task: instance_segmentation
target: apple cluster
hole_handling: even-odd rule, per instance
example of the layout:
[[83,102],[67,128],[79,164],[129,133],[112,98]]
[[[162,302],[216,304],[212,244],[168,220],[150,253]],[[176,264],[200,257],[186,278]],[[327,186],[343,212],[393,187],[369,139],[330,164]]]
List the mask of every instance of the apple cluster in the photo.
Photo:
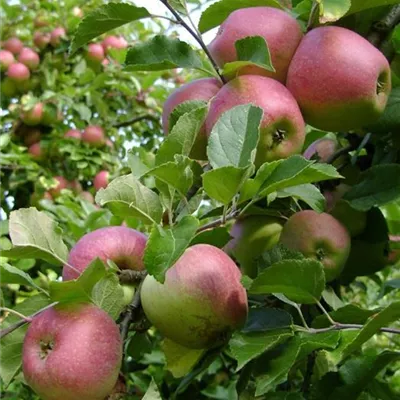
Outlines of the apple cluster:
[[92,62],[96,64],[101,64],[104,66],[108,65],[110,62],[109,58],[106,57],[110,55],[110,49],[124,49],[128,47],[127,41],[121,36],[106,36],[101,43],[89,43],[87,51],[87,59]]

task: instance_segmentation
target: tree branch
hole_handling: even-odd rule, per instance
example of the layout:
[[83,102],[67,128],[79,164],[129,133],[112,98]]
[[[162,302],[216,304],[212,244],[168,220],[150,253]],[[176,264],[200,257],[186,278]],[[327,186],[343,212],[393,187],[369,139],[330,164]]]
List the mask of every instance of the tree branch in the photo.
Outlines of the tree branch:
[[127,310],[120,325],[120,330],[123,343],[127,337],[129,330],[130,327],[133,321],[135,320],[137,311],[140,309],[141,302],[140,295],[142,283],[142,281],[135,293],[134,297],[130,305],[128,305]]
[[[365,326],[361,324],[350,324],[335,323],[335,324],[330,326],[326,328],[318,328],[320,329],[311,328],[310,327],[309,332],[314,333],[321,333],[338,330],[356,330],[361,329]],[[379,331],[384,333],[388,333],[399,334],[400,336],[400,329],[393,328],[389,327],[382,327]]]
[[174,16],[179,23],[185,28],[198,43],[205,53],[209,59],[213,67],[218,75],[220,79],[224,84],[227,82],[225,78],[220,74],[219,69],[215,61],[211,55],[207,47],[201,37],[190,27],[174,9],[168,2],[167,0],[160,0],[162,4],[164,4],[168,9]]
[[214,221],[212,221],[198,228],[197,233],[213,228],[223,225],[224,225],[224,223],[230,220],[234,219],[239,216],[240,212],[240,210],[236,210],[230,213],[231,214],[226,215],[225,220],[224,218],[220,218]]
[[141,121],[146,120],[151,120],[158,123],[159,122],[158,118],[150,114],[144,114],[146,115],[139,116],[134,118],[130,120],[119,123],[113,125],[113,127],[117,128],[129,126]]
[[137,283],[143,280],[147,274],[147,271],[137,271],[126,269],[119,272],[119,279],[121,284]]

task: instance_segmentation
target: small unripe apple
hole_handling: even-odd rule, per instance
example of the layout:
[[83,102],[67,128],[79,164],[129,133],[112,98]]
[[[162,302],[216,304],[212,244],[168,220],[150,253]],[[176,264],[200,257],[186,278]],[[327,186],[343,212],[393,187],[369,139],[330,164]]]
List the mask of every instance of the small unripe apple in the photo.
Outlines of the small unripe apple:
[[82,134],[82,141],[83,141],[90,144],[94,146],[99,146],[103,145],[105,141],[105,137],[103,128],[99,126],[95,125],[88,125],[90,126],[86,127]]
[[338,221],[332,216],[326,213],[319,214],[311,210],[307,210],[298,212],[291,216],[284,226],[280,238],[281,243],[290,249],[301,252],[306,258],[313,258],[319,261],[323,264],[327,283],[331,281],[339,276],[349,256],[351,240],[347,229]]
[[28,81],[30,77],[30,72],[28,68],[24,64],[17,62],[10,65],[9,66],[7,70],[7,76],[12,80],[18,83],[22,83]]
[[21,114],[21,119],[25,124],[30,126],[37,125],[42,122],[43,114],[43,103],[38,102],[31,109],[27,111],[23,111]]
[[46,19],[42,16],[37,16],[34,21],[34,26],[38,28],[45,27],[49,26],[48,25],[48,23]]
[[70,138],[81,139],[81,135],[82,135],[80,131],[75,129],[69,129],[64,135],[65,138]]
[[42,159],[43,154],[40,142],[38,142],[33,144],[28,148],[28,152],[34,159],[38,160]]
[[75,400],[79,399],[104,400],[112,391],[117,381],[122,361],[122,342],[118,326],[108,314],[99,308],[91,304],[74,304],[66,306],[56,306],[48,309],[33,318],[25,336],[22,353],[22,364],[24,377],[29,386],[44,400]]
[[40,31],[36,31],[34,34],[33,39],[35,46],[41,50],[47,47],[47,46],[50,42],[50,34],[41,32]]
[[[143,257],[147,239],[145,235],[140,232],[133,229],[120,226],[113,226],[98,229],[83,236],[75,245],[71,250],[68,259],[68,264],[64,265],[63,270],[63,280],[67,280],[76,279],[85,268],[93,261],[98,258],[105,262],[110,259],[121,269],[130,269],[139,271],[144,269]],[[74,269],[70,268],[71,265]]]
[[9,66],[15,62],[14,54],[7,50],[0,50],[0,67],[1,71],[3,71],[7,70]]
[[247,294],[240,281],[241,277],[240,271],[231,258],[218,248],[207,244],[199,244],[188,248],[173,266],[166,273],[165,281],[163,285],[150,275],[146,276],[141,289],[141,300],[144,312],[149,320],[164,336],[185,347],[198,349],[207,348],[227,339],[230,332],[241,327],[246,320],[248,308],[247,303]]
[[88,51],[87,56],[89,60],[96,62],[102,62],[105,56],[104,51],[104,49],[102,45],[98,43],[92,43],[88,45]]
[[109,182],[109,177],[110,175],[108,171],[104,170],[98,172],[95,177],[93,181],[93,185],[96,190],[97,191],[101,189],[101,188],[105,188],[108,186]]
[[66,32],[64,28],[62,27],[57,27],[51,32],[50,37],[50,42],[53,47],[54,47],[58,46],[61,42],[61,39],[66,37]]
[[15,55],[16,55],[21,51],[23,47],[23,43],[19,39],[15,37],[12,37],[3,42],[2,46],[4,49],[9,51]]
[[49,191],[53,198],[58,196],[60,195],[62,190],[65,189],[69,188],[69,181],[65,178],[61,176],[55,176],[54,178],[57,182],[56,186],[50,189]]
[[242,75],[223,86],[211,101],[210,108],[206,121],[206,131],[209,136],[213,127],[222,114],[236,106],[251,103],[264,111],[260,129],[260,134],[255,161],[255,165],[259,167],[264,163],[288,157],[301,151],[305,137],[305,124],[298,106],[295,100],[288,90],[279,82],[270,78],[254,75]]
[[81,191],[83,192],[79,193],[79,197],[88,202],[94,204],[94,196],[88,191]]
[[317,27],[308,32],[301,42],[290,64],[287,80],[287,86],[299,104],[306,122],[319,129],[330,131],[346,131],[360,128],[377,120],[384,110],[391,89],[390,66],[384,55],[363,37],[352,31],[341,27],[333,26]]
[[122,49],[127,48],[128,44],[126,41],[123,37],[112,36],[109,36],[105,37],[102,43],[105,52],[107,52],[107,50],[111,48],[116,49]]
[[262,68],[254,66],[247,66],[240,69],[236,75],[258,75],[267,76],[277,80],[284,84],[285,82],[290,62],[303,36],[301,27],[294,17],[283,11],[272,7],[252,7],[248,8],[242,8],[232,12],[228,17],[221,25],[215,39],[210,43],[208,47],[211,54],[221,68],[226,63],[238,60],[235,44],[236,41],[251,36],[261,36],[266,40],[271,56],[271,60],[276,72],[272,72]]
[[236,221],[232,227],[230,233],[232,238],[225,248],[225,251],[233,256],[239,263],[244,274],[248,275],[252,278],[256,277],[257,273],[257,269],[256,260],[265,252],[273,248],[278,243],[283,225],[282,220],[274,217],[261,215],[252,215]]
[[6,77],[1,83],[0,87],[1,91],[2,94],[7,97],[13,97],[17,92],[17,88],[15,82],[8,77]]
[[37,69],[40,63],[40,58],[38,54],[33,50],[31,48],[25,47],[21,50],[21,51],[18,57],[18,61],[23,64],[27,66],[30,70],[34,70]]

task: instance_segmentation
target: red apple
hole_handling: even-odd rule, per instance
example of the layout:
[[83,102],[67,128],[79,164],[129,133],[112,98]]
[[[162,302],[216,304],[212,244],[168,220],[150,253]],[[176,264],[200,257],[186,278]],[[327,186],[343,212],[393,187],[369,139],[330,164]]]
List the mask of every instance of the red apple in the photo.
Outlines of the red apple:
[[330,131],[344,131],[356,129],[369,124],[377,120],[385,108],[391,87],[390,66],[384,55],[363,37],[352,31],[344,28],[333,26],[314,28],[304,37],[295,54],[290,65],[287,81],[287,86],[299,104],[306,122],[319,129]]
[[[207,102],[213,97],[215,96],[220,89],[222,85],[220,81],[214,78],[205,78],[201,79],[195,80],[182,86],[174,91],[167,99],[164,104],[162,118],[163,129],[165,134],[168,134],[169,126],[169,117],[173,110],[180,104],[187,101],[196,100],[203,100]],[[205,131],[205,126],[203,126],[198,134],[197,139],[193,147],[191,155],[193,158],[200,159],[207,159],[206,153],[207,139]]]
[[[70,252],[68,260],[68,265],[64,265],[63,270],[63,280],[67,280],[76,279],[83,270],[93,261],[98,258],[105,262],[110,259],[121,269],[144,270],[143,255],[147,239],[145,235],[133,229],[120,226],[111,226],[96,230],[85,235],[77,242]],[[69,266],[75,267],[71,269]]]
[[141,291],[141,300],[144,311],[147,317],[164,336],[181,345],[190,348],[206,348],[216,344],[220,341],[226,339],[230,332],[241,327],[246,320],[248,308],[246,292],[240,282],[241,274],[239,269],[229,256],[216,247],[205,244],[199,244],[188,248],[175,264],[167,271],[164,285],[157,281],[153,276],[149,275],[144,280]]
[[75,129],[69,129],[64,135],[65,138],[70,138],[81,139],[81,135],[82,135],[80,131]]
[[232,12],[222,24],[214,40],[210,43],[208,47],[211,54],[221,68],[226,63],[238,60],[235,45],[236,41],[249,36],[261,36],[266,40],[271,56],[271,60],[276,72],[272,72],[255,66],[249,66],[241,68],[238,72],[239,75],[261,75],[273,78],[284,84],[286,80],[287,73],[290,62],[303,36],[301,27],[297,21],[292,16],[285,12],[276,8],[268,7],[253,7],[249,8],[243,8]]
[[82,141],[86,142],[95,146],[99,146],[103,145],[105,141],[105,137],[103,128],[99,126],[95,125],[89,125],[84,131],[82,134]]
[[80,184],[79,180],[76,179],[70,182],[69,183],[69,187],[73,192],[77,193],[81,193],[83,189],[81,183]]
[[23,374],[28,385],[44,400],[75,400],[79,399],[96,400],[104,400],[112,391],[117,381],[122,361],[122,343],[118,326],[108,314],[99,308],[91,304],[75,304],[67,306],[56,306],[45,311],[34,317],[27,331],[23,345]]
[[109,172],[104,170],[103,170],[99,172],[98,173],[95,177],[93,183],[93,185],[96,190],[97,191],[101,189],[101,188],[105,188],[108,186],[109,180]]
[[4,49],[9,51],[15,55],[16,55],[21,51],[23,47],[23,43],[19,39],[15,37],[12,37],[3,42],[2,46]]
[[54,178],[57,182],[56,186],[49,190],[49,191],[52,196],[52,197],[56,197],[62,193],[60,192],[64,189],[65,189],[69,188],[70,184],[68,180],[65,178],[61,176],[55,176]]
[[114,148],[114,144],[111,140],[107,138],[105,142],[105,145],[112,149]]
[[53,199],[52,194],[51,196],[50,191],[49,193],[48,191],[43,194],[43,199],[50,200],[52,201]]
[[323,264],[327,283],[331,281],[339,276],[349,256],[351,239],[347,229],[337,220],[332,216],[326,213],[319,214],[311,210],[307,210],[298,212],[291,216],[284,226],[280,238],[281,243],[290,249],[303,253],[306,258],[313,258],[319,261]]
[[254,165],[258,167],[267,162],[288,157],[301,151],[305,137],[305,125],[299,108],[295,100],[288,90],[280,83],[273,79],[255,75],[242,75],[223,86],[217,94],[211,101],[210,108],[206,121],[206,131],[209,136],[213,127],[222,114],[236,106],[250,103],[261,108],[264,113],[260,129],[260,136]]
[[304,158],[309,159],[315,159],[322,163],[326,163],[332,155],[336,152],[339,146],[336,140],[325,138],[321,139],[317,140],[310,145],[303,154]]
[[30,72],[28,68],[24,64],[17,62],[10,65],[9,66],[7,70],[7,76],[12,80],[18,83],[22,83],[28,81],[30,77]]
[[43,114],[43,103],[38,102],[31,109],[27,111],[23,111],[21,114],[21,119],[25,124],[30,126],[37,125],[42,122]]
[[50,34],[46,33],[43,33],[39,31],[37,31],[34,33],[33,40],[35,46],[41,50],[47,47],[47,46],[50,42]]
[[50,37],[50,42],[53,47],[54,47],[58,46],[61,42],[61,39],[66,37],[66,32],[64,28],[62,27],[57,27],[51,32]]
[[88,51],[87,55],[89,60],[96,62],[102,62],[105,56],[104,50],[102,45],[97,43],[92,43],[88,45]]
[[105,37],[102,43],[105,52],[107,52],[107,50],[111,48],[118,49],[123,49],[128,47],[128,43],[126,41],[123,37],[112,36],[109,36]]
[[34,159],[39,160],[41,159],[43,155],[42,150],[40,143],[41,142],[38,142],[33,144],[28,148],[28,152]]
[[18,61],[23,64],[27,66],[30,70],[33,70],[37,69],[40,63],[40,58],[38,54],[30,48],[26,47],[24,47],[21,51],[18,57]]
[[14,54],[7,50],[0,50],[0,67],[1,71],[3,71],[7,70],[9,66],[15,62]]

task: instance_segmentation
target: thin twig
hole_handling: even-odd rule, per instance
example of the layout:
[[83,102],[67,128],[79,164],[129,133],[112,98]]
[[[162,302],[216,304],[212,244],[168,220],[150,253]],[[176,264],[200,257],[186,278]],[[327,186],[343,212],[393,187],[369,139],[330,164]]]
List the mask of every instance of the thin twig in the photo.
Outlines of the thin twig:
[[223,218],[220,218],[216,220],[206,224],[200,227],[197,231],[197,233],[213,228],[223,225],[225,223],[230,220],[237,218],[237,217],[240,213],[240,211],[239,210],[235,210],[226,216],[225,221],[224,220]]
[[218,66],[213,58],[204,42],[201,37],[197,35],[197,34],[182,18],[174,9],[168,2],[167,0],[160,0],[162,4],[164,4],[168,9],[181,24],[191,35],[198,43],[205,53],[209,59],[213,67],[218,75],[220,79],[224,84],[227,82],[225,78],[220,74]]
[[343,155],[344,155],[351,151],[355,150],[352,144],[349,145],[344,147],[340,149],[334,153],[328,158],[326,162],[327,164],[331,164]]
[[158,18],[167,20],[172,23],[175,24],[181,25],[180,21],[175,20],[166,16],[160,15],[151,14],[150,18]]
[[31,322],[32,319],[31,318],[24,315],[15,310],[11,309],[7,307],[0,307],[0,311],[7,312],[15,315],[24,320],[26,321],[24,322]]
[[320,308],[327,318],[331,324],[335,325],[336,323],[329,314],[327,310],[323,307],[321,303],[318,300],[317,304],[319,308]]
[[[309,332],[314,333],[321,333],[338,330],[356,330],[361,329],[365,326],[361,324],[350,324],[335,323],[335,324],[330,326],[326,328],[321,328],[317,329],[313,328],[310,328]],[[400,335],[400,329],[393,328],[389,327],[383,327],[379,329],[380,332],[398,334]]]
[[147,274],[147,271],[137,271],[126,269],[119,272],[119,280],[121,284],[137,283],[144,279]]
[[134,118],[130,120],[119,123],[113,125],[113,127],[117,128],[129,126],[141,121],[146,120],[150,120],[155,122],[159,122],[158,118],[154,116],[149,114],[144,114],[146,115],[139,116]]

